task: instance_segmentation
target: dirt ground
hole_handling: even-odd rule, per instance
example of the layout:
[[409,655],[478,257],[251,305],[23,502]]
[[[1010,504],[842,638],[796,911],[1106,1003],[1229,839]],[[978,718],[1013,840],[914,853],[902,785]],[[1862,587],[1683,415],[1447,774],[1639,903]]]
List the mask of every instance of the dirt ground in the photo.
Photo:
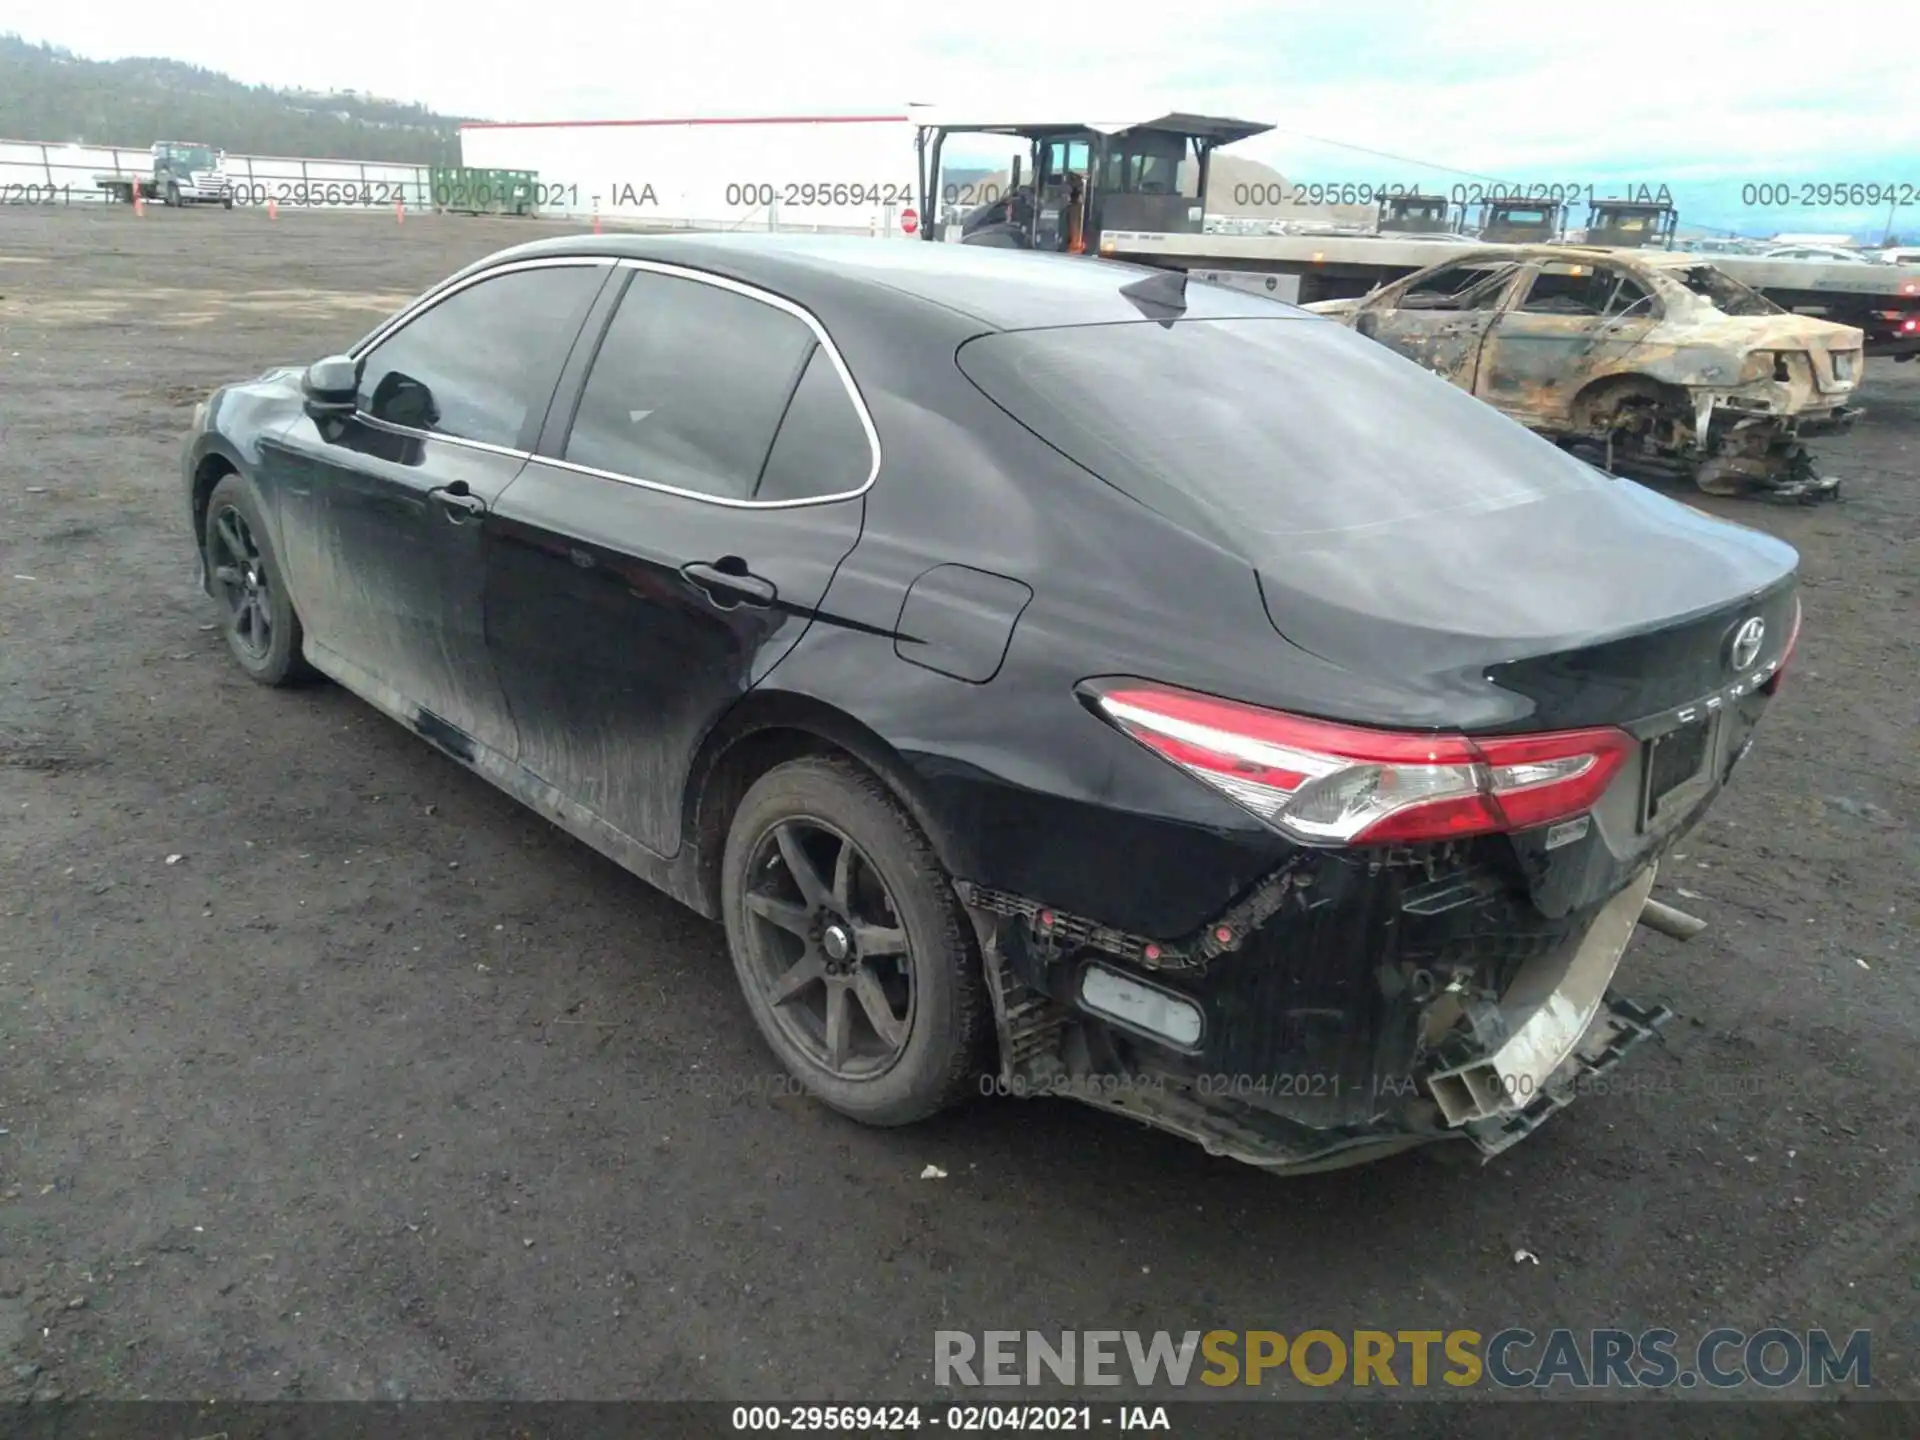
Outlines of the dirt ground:
[[1806,623],[1794,672],[1728,795],[1662,878],[1661,895],[1713,922],[1688,946],[1640,932],[1621,988],[1681,1013],[1622,1094],[1586,1097],[1495,1163],[1438,1151],[1325,1177],[1284,1182],[1062,1101],[993,1100],[920,1130],[869,1132],[786,1093],[738,998],[720,935],[335,688],[275,694],[242,679],[194,586],[177,460],[192,404],[219,383],[339,350],[445,271],[539,231],[532,222],[115,210],[0,210],[0,1397],[893,1399],[929,1396],[935,1330],[1671,1327],[1871,1327],[1875,1379],[1906,1384],[1920,1343],[1920,966],[1920,765],[1915,539],[1920,537],[1920,365],[1869,364],[1863,427],[1818,449],[1845,499],[1816,509],[1701,502],[1788,539],[1804,556]]

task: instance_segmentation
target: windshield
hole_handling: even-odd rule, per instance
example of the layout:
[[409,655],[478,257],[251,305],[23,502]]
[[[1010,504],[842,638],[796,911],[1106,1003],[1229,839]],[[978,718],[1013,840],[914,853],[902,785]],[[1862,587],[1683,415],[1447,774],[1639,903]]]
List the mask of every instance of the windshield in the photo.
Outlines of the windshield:
[[1290,538],[1401,526],[1433,517],[1498,512],[1612,482],[1468,394],[1352,330],[1327,321],[1277,318],[1144,322],[999,333],[972,340],[959,351],[960,367],[990,398],[1049,443],[1142,504],[1258,563],[1286,564]]
[[1682,281],[1692,293],[1706,299],[1725,314],[1737,316],[1760,316],[1786,313],[1780,306],[1711,265],[1688,267],[1682,273]]
[[170,148],[170,157],[173,163],[194,171],[214,169],[215,153],[210,147],[196,146],[175,146]]

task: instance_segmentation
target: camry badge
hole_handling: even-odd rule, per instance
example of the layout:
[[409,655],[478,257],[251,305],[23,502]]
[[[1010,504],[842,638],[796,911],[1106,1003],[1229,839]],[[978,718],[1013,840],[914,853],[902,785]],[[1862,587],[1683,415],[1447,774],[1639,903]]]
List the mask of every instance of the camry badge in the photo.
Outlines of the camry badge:
[[1731,644],[1730,659],[1734,671],[1742,671],[1753,665],[1759,654],[1765,637],[1765,623],[1760,617],[1753,617],[1744,622],[1735,632]]

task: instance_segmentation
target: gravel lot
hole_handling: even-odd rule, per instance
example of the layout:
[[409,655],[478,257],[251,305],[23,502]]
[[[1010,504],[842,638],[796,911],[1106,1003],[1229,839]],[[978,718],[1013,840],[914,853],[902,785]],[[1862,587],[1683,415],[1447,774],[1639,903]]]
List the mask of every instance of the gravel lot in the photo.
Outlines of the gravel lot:
[[1436,1152],[1325,1177],[1283,1182],[1064,1102],[993,1101],[913,1132],[867,1132],[786,1093],[738,998],[719,934],[335,688],[273,694],[242,679],[193,584],[176,458],[192,404],[219,383],[340,349],[450,268],[540,232],[533,222],[81,208],[0,212],[0,1397],[927,1399],[936,1328],[1447,1328],[1872,1326],[1876,1379],[1906,1382],[1920,1341],[1920,1118],[1916,1118],[1920,777],[1915,539],[1920,537],[1920,366],[1870,362],[1863,427],[1819,450],[1846,498],[1813,510],[1701,502],[1789,539],[1804,556],[1806,627],[1791,680],[1731,790],[1659,891],[1713,926],[1685,947],[1641,931],[1622,988],[1681,1014],[1620,1095],[1587,1097],[1494,1164]]

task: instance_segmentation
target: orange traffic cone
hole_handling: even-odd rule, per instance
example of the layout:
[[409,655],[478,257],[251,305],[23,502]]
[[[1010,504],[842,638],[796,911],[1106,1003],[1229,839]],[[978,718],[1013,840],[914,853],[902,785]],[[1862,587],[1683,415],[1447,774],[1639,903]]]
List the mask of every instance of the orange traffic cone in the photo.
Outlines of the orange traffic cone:
[[397,224],[404,224],[404,200],[397,197],[395,207]]
[[267,203],[267,215],[270,221],[277,219],[277,203],[273,198],[269,197]]
[[141,192],[140,181],[134,180],[132,187],[132,201],[136,216],[143,216],[144,210]]

